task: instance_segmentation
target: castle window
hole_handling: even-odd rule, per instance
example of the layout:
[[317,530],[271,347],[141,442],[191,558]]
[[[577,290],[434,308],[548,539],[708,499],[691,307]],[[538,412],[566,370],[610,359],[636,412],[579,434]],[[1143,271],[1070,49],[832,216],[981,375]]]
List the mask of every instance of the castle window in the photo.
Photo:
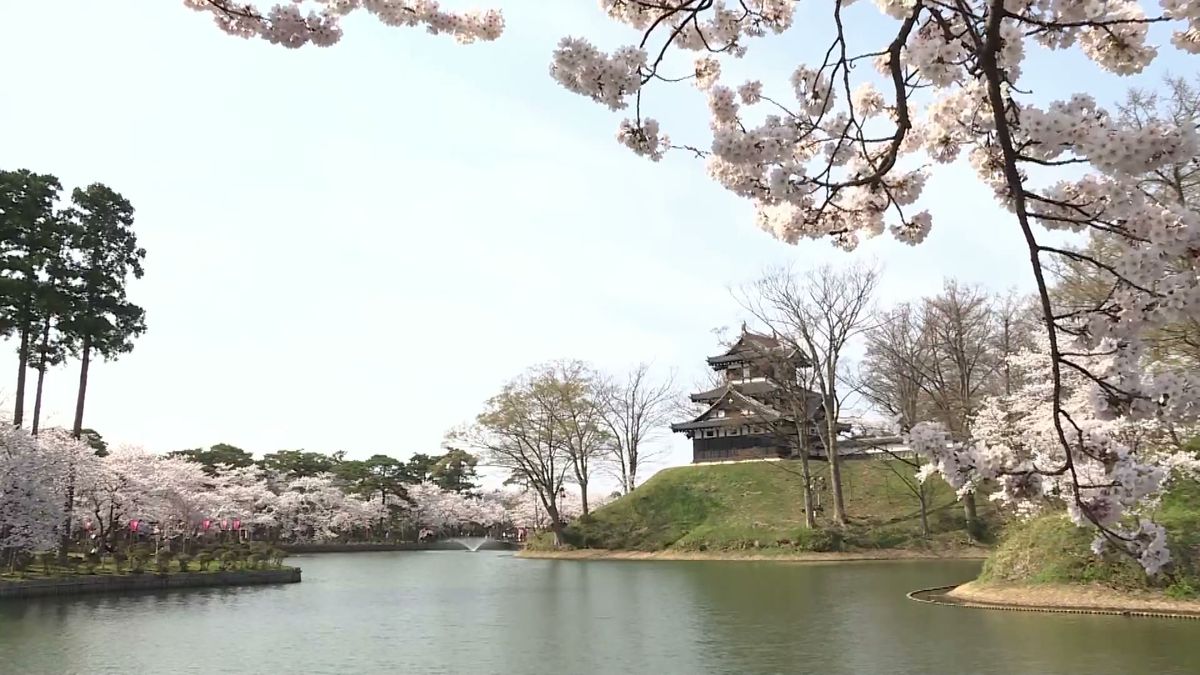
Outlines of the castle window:
[[715,435],[715,430],[711,429],[708,429],[704,431],[705,438],[713,438]]

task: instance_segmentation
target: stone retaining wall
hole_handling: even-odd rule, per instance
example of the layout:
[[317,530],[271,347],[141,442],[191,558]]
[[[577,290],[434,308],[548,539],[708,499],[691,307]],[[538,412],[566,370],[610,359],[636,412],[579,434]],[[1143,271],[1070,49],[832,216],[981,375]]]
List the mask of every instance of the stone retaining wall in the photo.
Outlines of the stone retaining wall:
[[[346,552],[418,551],[440,550],[447,551],[461,551],[466,550],[462,545],[452,541],[437,541],[430,543],[401,542],[397,543],[329,543],[295,544],[279,546],[285,551],[294,554]],[[494,540],[490,540],[478,550],[484,551],[495,550],[515,550],[519,548],[519,544]]]
[[165,590],[187,588],[295,583],[301,582],[301,570],[297,568],[286,568],[275,570],[238,570],[207,573],[195,572],[160,575],[154,573],[115,575],[81,575],[67,578],[20,581],[0,581],[0,599],[142,591]]

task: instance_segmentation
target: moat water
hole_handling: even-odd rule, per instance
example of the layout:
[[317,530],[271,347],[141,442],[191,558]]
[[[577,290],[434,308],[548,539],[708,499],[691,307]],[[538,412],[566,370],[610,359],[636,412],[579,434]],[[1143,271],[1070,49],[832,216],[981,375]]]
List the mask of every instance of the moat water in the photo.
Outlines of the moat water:
[[449,551],[309,555],[288,559],[304,569],[304,583],[282,586],[0,602],[0,674],[327,673],[341,675],[443,673],[526,675],[767,673],[858,674],[1194,674],[1200,672],[1200,622],[990,611],[923,605],[904,598],[908,590],[969,580],[979,568],[972,562],[800,564],[759,562],[561,561],[516,559],[510,553]]

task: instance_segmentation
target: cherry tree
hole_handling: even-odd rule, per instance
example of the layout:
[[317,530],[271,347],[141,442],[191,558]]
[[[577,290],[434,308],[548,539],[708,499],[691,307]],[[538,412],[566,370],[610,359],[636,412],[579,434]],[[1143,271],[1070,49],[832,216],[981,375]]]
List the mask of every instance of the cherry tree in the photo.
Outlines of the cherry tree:
[[150,510],[150,478],[147,463],[155,458],[139,449],[123,445],[114,449],[90,471],[80,474],[77,481],[75,496],[76,517],[87,529],[94,529],[100,541],[111,541],[123,524]]
[[424,482],[408,488],[408,497],[412,505],[408,518],[418,527],[441,530],[474,526],[489,527],[509,522],[509,515],[504,503],[502,494],[496,492],[477,497],[446,490],[431,482]]
[[[1025,239],[1046,337],[1048,364],[1045,418],[1058,451],[1037,461],[1009,446],[951,442],[928,426],[914,431],[915,445],[926,448],[959,487],[970,485],[955,474],[964,469],[1027,482],[1037,476],[1059,484],[1074,521],[1098,528],[1102,541],[1122,544],[1154,572],[1165,563],[1160,529],[1145,519],[1125,518],[1131,504],[1154,493],[1164,474],[1153,455],[1136,452],[1071,410],[1069,399],[1077,389],[1099,419],[1155,420],[1179,425],[1196,420],[1198,401],[1194,372],[1144,368],[1146,333],[1200,313],[1197,260],[1200,249],[1200,215],[1181,204],[1152,199],[1138,188],[1138,175],[1198,153],[1195,129],[1166,123],[1130,126],[1084,93],[1039,106],[1020,84],[1022,61],[1031,42],[1054,51],[1077,47],[1100,68],[1122,75],[1139,72],[1155,58],[1158,48],[1147,41],[1151,23],[1174,23],[1173,46],[1192,53],[1200,51],[1200,5],[1180,0],[1164,0],[1153,17],[1134,1],[1032,0],[878,0],[875,4],[896,23],[887,40],[858,53],[850,50],[862,37],[844,15],[852,1],[830,2],[833,30],[822,62],[796,66],[788,84],[791,102],[772,95],[760,80],[731,85],[721,81],[721,62],[744,56],[755,39],[792,28],[794,4],[787,0],[744,2],[605,0],[609,15],[641,32],[639,44],[606,54],[583,39],[565,39],[555,54],[551,73],[567,88],[619,111],[633,105],[633,116],[622,123],[619,140],[654,161],[673,147],[656,120],[646,115],[645,93],[674,78],[665,57],[671,49],[698,53],[690,79],[707,94],[712,139],[709,151],[696,150],[720,185],[754,202],[759,225],[785,242],[825,237],[844,249],[887,231],[904,243],[919,244],[932,228],[933,215],[921,205],[928,172],[915,163],[922,157],[944,165],[964,155]],[[1113,292],[1092,308],[1064,313],[1053,306],[1044,272],[1048,259],[1080,260],[1113,279]],[[1040,229],[1084,233],[1111,241],[1122,253],[1113,264],[1047,242]]]
[[[1095,455],[1082,454],[1074,458],[1074,473],[1083,479],[1077,484],[1067,473],[1057,474],[1035,471],[1036,466],[1052,466],[1064,462],[1065,447],[1058,442],[1052,409],[1054,388],[1047,339],[1043,335],[1031,349],[1019,351],[1008,359],[1011,368],[1024,374],[1024,384],[1013,392],[985,398],[974,420],[974,447],[965,449],[946,442],[947,429],[939,423],[921,423],[913,431],[914,449],[928,452],[933,461],[922,469],[922,477],[940,472],[961,493],[975,489],[981,480],[990,479],[999,486],[990,498],[1014,506],[1022,515],[1036,513],[1049,500],[1065,501],[1069,516],[1080,522],[1087,517],[1079,511],[1085,507],[1109,530],[1122,531],[1122,519],[1131,516],[1137,521],[1135,534],[1140,561],[1147,570],[1156,571],[1169,561],[1165,531],[1145,516],[1174,477],[1200,475],[1200,461],[1179,446],[1180,432],[1197,433],[1197,428],[1182,430],[1158,418],[1111,417],[1098,414],[1091,398],[1089,380],[1079,371],[1069,371],[1063,376],[1061,408],[1082,429],[1089,442],[1103,450]],[[1093,547],[1100,552],[1108,538],[1102,530]]]
[[280,497],[269,489],[264,470],[253,465],[238,468],[228,468],[220,472],[216,480],[216,492],[220,497],[210,505],[209,516],[215,519],[237,519],[245,526],[254,526],[262,528],[273,528],[280,525],[277,514]]
[[[1161,475],[1152,456],[1131,452],[1119,472],[1109,458],[1121,442],[1084,423],[1068,404],[1073,390],[1083,391],[1097,419],[1155,420],[1178,425],[1195,421],[1199,404],[1195,371],[1145,367],[1148,335],[1200,315],[1200,215],[1181,203],[1148,196],[1137,177],[1197,155],[1196,129],[1162,120],[1132,125],[1083,92],[1046,105],[1035,100],[1021,80],[1028,49],[1078,50],[1101,69],[1124,76],[1141,72],[1166,45],[1151,44],[1151,26],[1163,25],[1175,50],[1200,53],[1200,2],[1160,0],[1153,6],[1130,0],[875,0],[874,5],[892,24],[878,40],[853,0],[830,0],[828,22],[790,43],[820,40],[827,46],[815,62],[797,64],[786,83],[723,80],[723,68],[769,37],[796,30],[794,0],[599,0],[609,17],[637,32],[633,43],[606,51],[583,37],[564,37],[552,57],[551,76],[568,90],[630,115],[619,124],[617,141],[653,161],[676,149],[702,158],[718,184],[753,203],[758,225],[786,243],[823,238],[844,249],[885,232],[913,246],[927,238],[935,219],[923,195],[929,172],[920,162],[946,165],[964,156],[1025,241],[1050,363],[1047,417],[1058,452],[1049,463],[1033,461],[1011,448],[949,442],[936,452],[957,452],[956,468],[995,464],[995,475],[1063,482],[1075,522],[1097,528],[1104,540],[1122,545],[1156,570],[1163,561],[1147,553],[1158,539],[1152,523],[1132,526],[1095,492],[1116,483],[1132,494],[1145,491],[1125,482]],[[363,10],[392,25],[420,25],[467,40],[496,38],[502,25],[497,14],[450,15],[428,0],[312,0],[259,11],[253,5],[216,0],[185,0],[185,5],[213,14],[222,30],[291,47],[334,44],[340,36],[339,18]],[[704,92],[711,136],[675,144],[650,112],[649,92],[687,80]],[[1065,311],[1053,306],[1044,271],[1051,261],[1063,258],[1086,264],[1112,280],[1112,292],[1091,307]],[[1111,262],[1052,243],[1043,230],[1091,234],[1120,252]],[[918,435],[917,442],[934,453],[935,434]],[[1105,466],[1099,481],[1082,467]],[[677,62],[688,53],[695,57],[687,68]],[[1080,388],[1067,383],[1078,374]]]
[[325,541],[334,539],[356,528],[369,526],[379,520],[384,511],[381,501],[365,501],[343,493],[328,474],[295,478],[287,483],[276,501],[276,516],[286,538],[301,541]]
[[60,430],[49,430],[35,437],[19,427],[3,424],[0,428],[0,555],[7,554],[11,563],[17,553],[49,550],[57,544],[68,514],[65,497],[70,474],[74,471],[88,472],[95,459],[90,448]]
[[216,517],[227,511],[229,502],[225,493],[203,470],[202,466],[179,457],[160,456],[138,447],[119,446],[86,470],[77,472],[75,510],[79,521],[95,529],[99,538],[111,537],[127,522],[134,520],[152,523],[163,537],[189,536],[203,519]]

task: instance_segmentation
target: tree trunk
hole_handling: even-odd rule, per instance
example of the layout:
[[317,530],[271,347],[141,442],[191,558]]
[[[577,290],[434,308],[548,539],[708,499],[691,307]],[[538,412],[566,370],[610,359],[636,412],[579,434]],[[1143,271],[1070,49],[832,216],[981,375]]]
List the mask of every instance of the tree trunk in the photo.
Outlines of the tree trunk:
[[32,434],[36,435],[39,430],[44,381],[47,364],[51,326],[51,322],[48,318],[43,327],[42,337],[39,352],[40,356],[37,370],[38,372],[31,430]]
[[18,354],[18,368],[13,425],[19,427],[23,423],[26,376],[29,354],[29,328],[27,324],[21,327]]
[[969,535],[972,539],[976,539],[978,534],[978,520],[976,503],[974,493],[972,492],[966,494],[963,498],[964,511],[966,520],[966,527]]
[[626,494],[632,492],[636,486],[636,476],[638,468],[638,449],[631,445],[629,451],[628,469],[627,476]]
[[929,534],[929,530],[927,510],[927,495],[923,484],[918,487],[918,497],[920,509],[920,515],[922,534],[922,538],[928,538]]
[[809,446],[806,425],[802,416],[793,415],[798,421],[797,425],[800,450],[803,485],[803,502],[806,528],[815,529],[815,517],[812,490],[812,480],[809,462]]
[[557,548],[563,546],[565,542],[561,520],[558,513],[557,507],[546,510],[551,522],[551,528],[554,538],[554,544]]
[[588,493],[588,481],[584,480],[580,481],[581,499],[581,505],[582,515],[586,516],[589,514]]
[[68,558],[72,536],[73,519],[72,517],[75,487],[76,478],[73,460],[69,469],[67,490],[65,498],[64,508],[66,513],[63,524],[63,531],[61,535],[59,555],[60,562],[65,563]]
[[840,470],[840,459],[838,455],[836,434],[837,426],[836,419],[831,419],[827,417],[826,446],[830,470],[830,479],[833,502],[833,517],[836,524],[843,527],[847,524]]
[[75,438],[80,438],[83,426],[83,418],[88,376],[88,372],[90,364],[90,355],[91,341],[90,337],[85,337],[83,341],[81,353],[81,366],[78,393],[72,433]]
[[[90,363],[90,338],[84,337],[81,361],[81,370],[75,415],[72,433],[73,437],[77,439],[81,438],[84,404],[86,392],[88,370]],[[68,555],[71,539],[73,521],[72,516],[76,476],[73,463],[69,472],[66,498],[65,503],[66,516],[64,520],[59,556],[64,562]]]

